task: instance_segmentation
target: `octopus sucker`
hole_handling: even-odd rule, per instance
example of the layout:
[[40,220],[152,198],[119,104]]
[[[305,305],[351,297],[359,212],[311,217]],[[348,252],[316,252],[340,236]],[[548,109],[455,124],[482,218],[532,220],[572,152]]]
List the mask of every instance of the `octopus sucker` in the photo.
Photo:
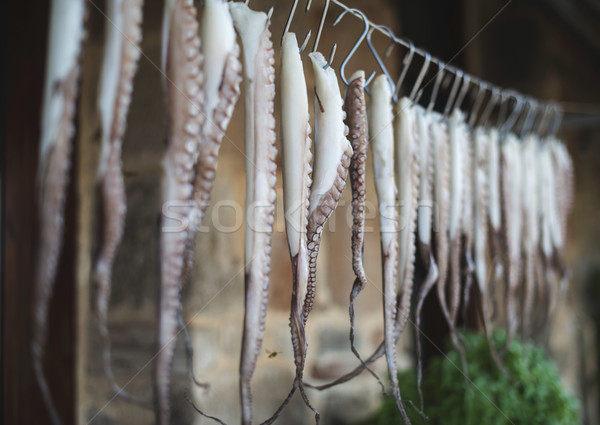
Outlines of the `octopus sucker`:
[[104,369],[112,388],[119,396],[132,401],[136,401],[116,383],[112,370],[111,363],[110,339],[107,318],[112,282],[112,271],[115,256],[121,242],[125,224],[126,208],[125,186],[123,177],[121,153],[127,115],[131,99],[133,81],[140,53],[142,13],[143,0],[113,0],[108,3],[105,47],[98,104],[102,126],[102,144],[98,177],[101,193],[99,203],[104,221],[100,244],[101,248],[94,265],[93,277],[96,288],[95,304],[98,330],[102,338]]
[[[200,42],[197,32],[196,10],[191,1],[185,0],[173,0],[166,3],[166,9],[169,13],[170,19],[165,34],[169,35],[166,44],[166,74],[169,82],[166,86],[169,127],[167,152],[164,159],[163,198],[165,203],[173,206],[169,211],[169,215],[162,215],[162,227],[160,235],[160,263],[161,283],[159,291],[158,346],[159,350],[154,361],[153,380],[155,395],[155,408],[157,424],[170,424],[170,404],[169,399],[170,379],[181,305],[180,294],[185,272],[185,257],[188,246],[188,232],[177,228],[182,223],[189,224],[193,215],[186,206],[192,202],[194,176],[193,171],[198,155],[198,148],[189,144],[189,140],[200,135],[194,131],[204,125],[204,115],[190,113],[190,104],[203,108],[203,74],[196,69],[202,69],[202,56],[200,50]],[[194,96],[182,93],[179,88],[194,84],[199,87]]]
[[503,352],[509,347],[516,332],[519,324],[517,309],[517,293],[521,271],[521,233],[523,229],[522,222],[522,195],[519,189],[522,179],[522,173],[520,156],[521,152],[518,140],[514,134],[510,133],[505,137],[501,147],[502,163],[502,189],[503,211],[505,233],[507,281],[506,307],[508,322],[507,340]]
[[315,112],[316,120],[315,151],[313,169],[313,179],[311,187],[307,234],[309,259],[309,278],[306,298],[304,306],[304,321],[306,321],[313,305],[316,289],[316,272],[317,258],[324,225],[337,206],[345,187],[348,170],[353,152],[352,147],[347,138],[348,129],[344,123],[343,101],[341,95],[335,72],[331,67],[324,68],[328,62],[320,52],[309,53],[315,77],[315,95],[320,106]]
[[468,135],[463,113],[456,108],[449,119],[450,165],[451,172],[450,177],[450,208],[448,232],[449,236],[449,290],[450,302],[447,310],[444,314],[448,313],[447,319],[453,344],[460,353],[463,371],[466,375],[467,370],[466,355],[457,335],[456,320],[460,303],[461,284],[460,255],[462,247],[462,232],[463,224],[462,217],[465,212],[465,169],[464,171]]
[[240,393],[242,409],[242,424],[252,424],[251,380],[263,341],[268,295],[271,254],[271,236],[273,228],[276,194],[275,190],[276,178],[276,168],[275,157],[277,152],[276,143],[274,108],[275,87],[274,52],[269,30],[270,18],[263,12],[252,11],[247,5],[240,3],[230,3],[230,10],[234,24],[242,43],[245,105],[246,202],[245,259],[245,306],[242,345],[240,364]]
[[423,410],[423,398],[421,389],[422,373],[421,319],[421,314],[425,299],[438,280],[439,272],[437,264],[434,258],[431,246],[431,239],[433,227],[434,204],[433,199],[434,161],[434,143],[432,139],[432,120],[434,116],[430,115],[420,106],[416,106],[417,111],[416,116],[417,120],[418,138],[420,161],[419,203],[417,220],[417,231],[419,248],[421,259],[427,270],[426,276],[420,287],[415,312],[417,363],[418,388],[421,410]]
[[64,221],[64,212],[71,162],[72,143],[75,132],[74,123],[80,75],[80,58],[84,36],[85,2],[81,0],[52,0],[47,53],[47,65],[45,79],[41,121],[41,134],[39,164],[37,183],[38,187],[37,202],[39,214],[38,221],[39,238],[37,243],[36,266],[33,300],[33,324],[31,344],[31,350],[34,372],[51,420],[56,425],[62,423],[53,401],[43,369],[43,365],[48,337],[48,308],[52,297],[59,258],[63,243]]
[[[369,136],[364,85],[365,81],[364,71],[358,71],[350,77],[344,105],[346,116],[345,123],[349,129],[348,137],[352,145],[353,153],[349,169],[352,195],[352,213],[353,219],[351,243],[352,251],[352,265],[356,278],[351,289],[349,309],[350,323],[350,337],[351,350],[362,363],[362,359],[355,346],[354,327],[354,301],[367,284],[367,280],[363,263],[365,216],[366,190],[365,178],[368,142]],[[383,385],[372,371],[367,368],[372,375]]]
[[290,393],[272,417],[262,424],[269,424],[275,421],[288,403],[297,388],[299,388],[305,402],[310,406],[303,388],[303,376],[307,347],[303,309],[307,291],[309,268],[308,244],[306,231],[308,220],[308,214],[311,179],[311,145],[307,89],[302,62],[295,33],[286,33],[283,39],[281,54],[281,135],[284,199],[284,210],[286,222],[286,231],[292,266],[292,295],[290,321],[296,375]]

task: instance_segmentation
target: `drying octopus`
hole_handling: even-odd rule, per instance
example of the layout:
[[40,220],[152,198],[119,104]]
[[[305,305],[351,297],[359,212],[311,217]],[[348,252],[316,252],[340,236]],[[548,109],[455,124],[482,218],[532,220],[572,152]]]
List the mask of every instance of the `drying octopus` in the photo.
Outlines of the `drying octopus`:
[[[170,378],[175,346],[176,335],[181,307],[180,292],[183,282],[188,235],[188,228],[178,228],[181,223],[188,224],[192,215],[189,211],[181,208],[190,204],[193,196],[194,166],[197,160],[200,133],[204,123],[204,116],[200,113],[203,106],[203,94],[202,57],[200,51],[200,42],[197,32],[196,9],[191,2],[184,0],[173,0],[165,4],[165,37],[164,66],[169,83],[166,87],[169,125],[168,146],[163,165],[164,169],[163,194],[164,201],[178,207],[177,211],[170,211],[162,216],[160,239],[160,262],[161,284],[159,291],[158,334],[158,352],[154,362],[153,378],[156,420],[158,424],[170,424],[170,407],[169,398]],[[180,91],[180,87],[184,88],[185,92]]]
[[310,268],[307,294],[304,309],[304,321],[306,321],[313,305],[316,289],[316,267],[321,238],[325,223],[337,206],[345,185],[351,158],[353,153],[351,145],[347,138],[348,130],[344,123],[343,101],[341,97],[336,75],[323,56],[318,51],[309,55],[312,63],[315,76],[316,120],[317,125],[313,179],[310,196],[309,217],[307,228],[308,249],[310,260],[309,264]]
[[269,283],[271,244],[271,235],[273,228],[276,194],[275,190],[276,178],[276,167],[275,158],[277,152],[273,104],[275,93],[274,53],[269,31],[270,15],[250,10],[244,3],[231,3],[230,9],[236,29],[242,41],[243,56],[245,108],[246,203],[245,262],[245,308],[240,369],[240,393],[242,408],[242,424],[252,424],[251,380],[263,340]]
[[48,42],[48,59],[45,78],[42,111],[39,165],[37,181],[38,188],[39,234],[36,263],[33,303],[33,327],[31,343],[31,351],[34,371],[52,422],[56,425],[61,423],[51,395],[43,369],[43,364],[48,336],[48,311],[53,292],[58,263],[63,241],[64,221],[64,209],[71,166],[71,156],[73,139],[75,131],[74,120],[80,73],[80,58],[84,36],[85,1],[81,0],[52,0]]
[[538,210],[537,197],[532,195],[538,192],[537,180],[536,159],[538,140],[535,135],[529,134],[522,143],[521,150],[521,154],[522,180],[520,184],[522,196],[523,216],[523,229],[522,248],[524,255],[524,279],[525,287],[523,300],[522,327],[522,333],[525,338],[530,336],[532,329],[531,318],[533,311],[536,283],[536,276],[539,242]]
[[503,352],[509,347],[518,328],[517,293],[521,271],[521,235],[523,230],[522,205],[522,198],[520,188],[522,181],[522,169],[520,161],[521,151],[517,137],[510,132],[505,137],[501,147],[502,167],[502,195],[506,260],[507,280],[506,305],[506,311],[508,322],[507,339]]
[[364,71],[358,71],[350,78],[344,105],[346,116],[345,122],[349,130],[348,137],[352,145],[353,153],[350,164],[350,178],[352,193],[352,213],[353,219],[351,243],[352,251],[352,266],[356,277],[351,291],[349,312],[350,318],[350,337],[351,349],[359,360],[360,356],[355,347],[354,338],[354,302],[359,293],[363,290],[367,283],[363,262],[365,215],[366,189],[365,177],[368,142],[369,138],[364,85],[365,81]]
[[140,53],[142,10],[143,0],[113,0],[108,3],[105,47],[98,100],[101,122],[102,138],[100,162],[97,177],[101,192],[99,203],[103,220],[99,254],[95,261],[93,272],[96,288],[95,305],[99,332],[102,338],[104,370],[113,390],[120,396],[133,401],[132,397],[117,384],[112,371],[109,332],[107,324],[107,317],[111,291],[112,270],[115,256],[121,242],[125,224],[126,204],[121,154],[127,114],[131,100],[134,78]]
[[309,272],[308,240],[306,232],[308,217],[311,180],[311,145],[308,102],[303,66],[295,33],[286,33],[283,38],[281,53],[281,134],[284,200],[284,210],[286,221],[286,232],[292,267],[292,294],[290,320],[290,325],[296,370],[296,375],[290,393],[272,417],[262,424],[269,424],[275,421],[288,403],[296,389],[300,389],[303,400],[312,409],[303,387],[303,376],[307,347],[304,314],[304,305],[307,293]]
[[428,272],[419,292],[415,312],[415,319],[417,350],[418,374],[418,387],[421,409],[423,409],[423,398],[421,388],[422,371],[421,326],[421,313],[426,297],[436,283],[439,275],[437,264],[434,258],[431,246],[431,241],[433,226],[433,218],[434,210],[433,197],[434,169],[433,165],[435,144],[432,138],[432,121],[435,117],[417,104],[416,109],[420,163],[419,205],[417,221],[417,232],[421,259]]
[[[450,148],[450,193],[448,230],[449,242],[449,304],[441,302],[442,308],[449,326],[452,342],[461,355],[462,368],[465,374],[467,370],[466,357],[463,348],[459,340],[456,329],[456,320],[460,304],[461,284],[461,266],[460,256],[462,244],[462,232],[464,224],[462,217],[465,212],[466,200],[465,195],[465,163],[468,159],[467,144],[467,129],[463,113],[455,108],[449,120],[448,128]],[[445,293],[445,283],[440,279],[441,285],[438,289],[438,294]]]
[[[240,75],[239,48],[236,41],[232,20],[226,3],[219,0],[207,0],[205,7],[202,30],[203,43],[201,49],[195,8],[190,1],[175,0],[166,3],[164,27],[164,65],[169,83],[167,87],[169,114],[169,145],[165,160],[165,200],[176,207],[188,207],[185,211],[170,211],[168,217],[163,217],[163,230],[161,234],[161,286],[159,320],[159,345],[161,349],[155,362],[155,384],[157,417],[160,423],[169,423],[169,380],[177,328],[181,327],[184,334],[192,380],[198,384],[193,375],[190,343],[182,318],[180,295],[182,284],[188,277],[193,267],[195,232],[207,208],[216,171],[218,151],[239,96]],[[169,229],[170,223],[185,223],[185,229]],[[211,57],[211,61],[204,61],[202,57]]]

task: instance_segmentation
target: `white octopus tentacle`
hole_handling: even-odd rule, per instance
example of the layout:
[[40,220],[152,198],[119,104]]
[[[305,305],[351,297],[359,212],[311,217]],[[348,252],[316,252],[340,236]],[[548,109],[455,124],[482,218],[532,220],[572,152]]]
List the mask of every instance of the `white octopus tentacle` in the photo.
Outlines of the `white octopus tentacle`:
[[464,241],[464,257],[466,268],[461,274],[465,277],[462,302],[463,320],[466,323],[468,319],[467,314],[470,301],[470,297],[475,269],[473,258],[473,241],[475,230],[474,211],[476,199],[474,196],[473,179],[473,175],[475,171],[475,166],[473,139],[471,131],[467,129],[464,133],[464,163],[463,167],[464,177],[464,210],[461,219],[461,230]]
[[140,54],[142,12],[143,0],[112,0],[108,3],[105,47],[98,103],[102,125],[102,140],[101,155],[98,176],[102,195],[99,201],[102,210],[103,224],[100,252],[94,263],[94,279],[96,287],[95,305],[99,332],[102,338],[104,370],[113,390],[120,396],[132,401],[136,401],[116,383],[111,366],[110,338],[107,323],[107,317],[111,291],[112,270],[115,256],[121,242],[125,223],[126,209],[125,186],[123,177],[121,153],[127,115],[131,99],[134,78]]
[[451,170],[450,187],[450,208],[448,232],[449,238],[449,289],[450,303],[444,313],[447,319],[453,344],[460,354],[464,374],[467,370],[466,355],[457,335],[456,326],[456,319],[460,302],[460,289],[461,285],[460,272],[460,259],[462,228],[462,217],[465,212],[465,164],[467,129],[463,113],[456,108],[449,119],[449,133]]
[[434,158],[434,142],[432,138],[432,121],[436,116],[429,114],[422,106],[417,106],[417,122],[420,158],[420,172],[418,222],[417,229],[421,259],[427,271],[425,279],[421,285],[415,311],[417,358],[417,384],[421,410],[423,410],[424,404],[421,385],[422,381],[422,356],[421,333],[421,314],[425,299],[438,280],[439,274],[438,267],[431,249],[431,240],[433,228],[434,205],[433,200]]
[[[403,333],[409,318],[413,284],[416,253],[416,231],[418,203],[419,177],[419,151],[415,104],[407,98],[402,98],[396,106],[395,137],[396,150],[395,154],[397,174],[398,198],[400,208],[399,251],[399,275],[401,298],[395,321],[395,331],[398,339]],[[403,406],[398,385],[397,373],[390,377],[396,405],[405,423],[410,423]]]
[[517,293],[521,270],[521,233],[523,228],[522,223],[522,198],[519,186],[522,180],[522,173],[520,156],[521,152],[518,140],[514,134],[509,133],[505,138],[502,144],[502,182],[503,214],[505,225],[505,238],[507,265],[507,282],[506,305],[508,324],[507,340],[503,351],[509,347],[517,330],[519,321],[517,311]]
[[159,293],[158,353],[154,362],[153,382],[155,391],[155,409],[158,424],[168,424],[170,420],[169,388],[176,336],[181,307],[180,293],[184,276],[188,234],[184,226],[189,226],[192,215],[189,210],[192,201],[194,168],[197,158],[199,140],[205,117],[199,112],[203,107],[203,91],[202,60],[195,7],[190,0],[173,0],[167,3],[166,8],[170,11],[167,34],[166,73],[169,82],[166,86],[169,118],[168,146],[163,165],[164,169],[163,194],[165,214],[163,213],[160,245],[161,271],[161,283]]
[[232,19],[228,9],[227,3],[222,0],[207,0],[202,18],[201,33],[203,58],[211,58],[203,61],[204,89],[204,110],[192,109],[193,112],[204,114],[205,118],[200,140],[198,158],[195,168],[194,193],[194,214],[190,229],[189,250],[187,256],[187,274],[191,273],[193,267],[195,238],[196,231],[202,220],[210,200],[210,196],[217,169],[218,155],[222,141],[229,124],[240,95],[241,71],[240,54]]
[[492,308],[491,316],[494,316],[497,308],[497,295],[499,278],[503,272],[503,264],[501,260],[501,245],[500,234],[502,226],[501,187],[501,182],[500,173],[501,169],[500,152],[500,146],[498,130],[494,128],[489,128],[486,135],[489,139],[489,148],[487,152],[487,159],[486,172],[489,202],[487,207],[489,220],[489,242],[491,257],[490,281],[488,291],[490,298],[490,304]]
[[281,53],[281,136],[285,219],[286,223],[286,231],[292,266],[292,294],[290,320],[290,325],[296,370],[296,374],[291,391],[274,414],[263,425],[274,423],[290,400],[298,387],[306,403],[310,406],[303,388],[303,375],[307,349],[304,315],[304,305],[308,287],[309,265],[308,244],[306,230],[308,222],[308,214],[311,179],[311,145],[307,89],[302,62],[295,33],[286,33],[283,38]]
[[435,212],[435,222],[437,226],[436,237],[436,257],[438,265],[439,277],[436,285],[438,300],[448,323],[450,322],[450,316],[446,294],[446,282],[448,273],[449,259],[449,238],[450,196],[451,177],[450,156],[450,151],[448,127],[442,115],[434,113],[432,120],[432,134],[434,146],[434,163],[435,171],[434,194],[435,203],[436,207]]
[[[364,71],[358,71],[350,77],[350,83],[347,89],[344,107],[346,118],[345,122],[349,129],[348,137],[352,145],[353,153],[350,165],[350,178],[352,193],[352,212],[353,220],[351,244],[352,250],[352,265],[356,278],[351,289],[349,309],[350,323],[350,330],[349,336],[352,353],[363,363],[364,362],[355,346],[354,325],[355,316],[354,311],[354,300],[368,283],[363,263],[365,216],[366,186],[365,179],[367,152],[369,137],[368,121],[365,96],[365,76]],[[369,372],[378,382],[383,390],[383,384],[375,372],[365,366]]]
[[[390,124],[393,120],[392,95],[390,84],[385,76],[380,76],[374,82],[372,90],[371,105],[369,112],[369,119],[370,131],[374,136],[372,141],[373,163],[377,195],[379,204],[382,260],[384,331],[384,344],[389,378],[398,407],[405,422],[408,420],[401,401],[397,378],[396,343],[401,333],[397,331],[397,319],[402,310],[398,304],[399,300],[397,287],[399,246],[399,219],[396,207],[396,196],[398,192],[395,180],[394,165],[394,155],[395,145],[394,131]],[[406,110],[406,116],[410,117],[411,110]],[[405,282],[402,295],[407,291]],[[400,119],[406,119],[404,114]]]
[[72,143],[75,131],[73,122],[75,114],[80,74],[80,56],[85,33],[84,26],[85,4],[84,0],[52,0],[49,30],[47,63],[42,110],[39,166],[37,180],[38,189],[39,231],[33,304],[33,329],[31,343],[31,349],[34,371],[52,422],[56,425],[61,422],[53,402],[43,369],[43,363],[47,341],[49,304],[52,297],[58,262],[63,243],[64,213],[71,161]]
[[497,160],[497,156],[489,151],[497,148],[497,141],[486,129],[479,127],[474,130],[474,164],[472,180],[474,203],[474,214],[473,218],[474,226],[474,248],[473,253],[475,269],[474,273],[477,283],[480,295],[481,312],[484,330],[492,358],[504,374],[508,376],[508,372],[499,357],[492,340],[491,318],[489,302],[489,283],[490,279],[488,268],[489,231],[490,213],[490,160]]
[[316,119],[315,154],[310,198],[309,217],[307,229],[308,249],[310,260],[310,268],[307,295],[304,307],[304,321],[306,321],[313,305],[316,289],[316,267],[322,232],[326,222],[337,206],[345,185],[351,158],[353,151],[350,143],[347,138],[348,130],[344,123],[343,101],[341,97],[336,75],[332,67],[324,68],[328,61],[318,51],[309,55],[312,62],[315,77]]
[[240,3],[230,3],[230,9],[235,27],[241,39],[243,52],[245,106],[246,204],[245,259],[245,304],[244,325],[240,366],[240,393],[242,408],[242,424],[251,424],[252,418],[251,380],[263,341],[268,295],[271,254],[271,236],[273,228],[276,196],[275,188],[276,180],[276,142],[274,108],[275,85],[274,54],[269,27],[271,18],[262,12],[252,11],[247,5]]
[[531,328],[535,290],[536,285],[535,280],[535,264],[537,256],[537,250],[539,245],[538,206],[536,195],[539,189],[537,180],[536,159],[538,141],[536,136],[532,135],[528,135],[525,139],[521,147],[521,156],[522,178],[520,185],[522,196],[523,220],[523,249],[525,265],[524,269],[525,287],[523,302],[522,334],[526,338],[531,335]]

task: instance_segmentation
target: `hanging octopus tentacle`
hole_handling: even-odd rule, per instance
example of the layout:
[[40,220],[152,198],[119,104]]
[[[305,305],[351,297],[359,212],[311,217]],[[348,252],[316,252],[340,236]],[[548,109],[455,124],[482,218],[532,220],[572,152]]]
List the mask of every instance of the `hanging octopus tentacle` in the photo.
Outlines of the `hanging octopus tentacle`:
[[297,388],[301,388],[304,398],[303,377],[307,347],[303,309],[307,291],[309,268],[306,229],[307,225],[311,179],[311,145],[308,102],[304,72],[295,33],[285,33],[281,51],[281,135],[285,218],[286,222],[286,231],[292,266],[292,293],[290,323],[296,375],[290,393],[271,417],[262,423],[264,425],[273,423],[290,401]]
[[463,245],[461,236],[462,222],[461,218],[464,213],[465,189],[465,175],[464,171],[466,151],[466,125],[464,121],[464,115],[456,108],[449,120],[449,132],[451,169],[449,232],[450,260],[449,288],[450,302],[446,317],[450,330],[450,334],[453,345],[459,351],[463,372],[467,375],[467,368],[466,355],[459,339],[456,327],[456,320],[460,304],[461,284],[460,253]]
[[236,38],[232,19],[228,9],[227,3],[222,0],[207,0],[202,18],[201,32],[203,58],[211,58],[203,62],[202,70],[204,77],[204,111],[195,110],[195,112],[204,114],[205,118],[200,141],[198,159],[195,166],[194,189],[194,215],[192,224],[189,231],[189,249],[186,255],[186,277],[190,274],[193,267],[196,231],[203,219],[208,206],[213,185],[217,170],[219,150],[240,95],[241,74],[240,51]]
[[235,27],[242,41],[243,56],[245,107],[246,206],[245,257],[245,305],[244,322],[240,363],[240,394],[242,409],[242,424],[252,424],[252,408],[251,381],[263,340],[268,296],[271,250],[271,236],[273,229],[276,194],[275,190],[277,166],[275,160],[277,154],[274,111],[275,84],[274,55],[269,27],[271,18],[264,13],[253,11],[242,3],[230,3],[230,9]]
[[48,45],[48,54],[42,112],[40,154],[38,175],[37,179],[38,191],[37,195],[39,236],[36,257],[36,267],[33,300],[33,309],[31,350],[34,372],[52,423],[58,425],[61,421],[53,401],[43,369],[43,365],[48,337],[48,311],[53,292],[59,259],[63,244],[64,222],[64,213],[71,162],[72,145],[75,132],[74,121],[80,75],[80,58],[84,36],[85,2],[81,0],[52,0]]
[[488,289],[490,280],[489,275],[487,258],[489,245],[488,236],[490,192],[489,166],[488,161],[495,156],[488,154],[496,140],[491,138],[489,133],[482,128],[477,128],[474,132],[473,172],[472,179],[474,206],[474,232],[473,236],[474,246],[473,252],[475,269],[474,276],[478,286],[480,296],[481,316],[484,330],[492,358],[499,368],[506,376],[510,376],[502,362],[492,341],[492,330],[490,320]]
[[468,308],[470,304],[470,298],[475,270],[475,266],[473,258],[473,241],[475,230],[474,211],[476,199],[474,195],[473,180],[476,166],[474,156],[473,138],[470,131],[465,131],[463,141],[465,150],[464,151],[464,209],[463,215],[461,219],[461,230],[464,241],[464,254],[463,258],[465,263],[463,296],[462,303],[463,322],[468,323]]
[[102,196],[99,201],[103,219],[103,231],[101,235],[100,252],[94,263],[93,276],[96,291],[95,302],[98,329],[102,338],[104,370],[114,392],[121,397],[132,402],[140,403],[116,383],[111,364],[110,338],[107,322],[112,282],[112,270],[116,253],[120,245],[124,230],[126,211],[126,199],[121,156],[123,139],[137,65],[140,54],[142,12],[143,0],[113,0],[108,3],[108,15],[110,22],[106,24],[107,31],[98,105],[102,122],[102,137],[101,160],[98,176]]
[[501,351],[501,355],[509,348],[518,327],[517,294],[521,270],[521,243],[522,221],[522,207],[521,196],[519,188],[522,178],[520,163],[520,151],[519,142],[513,134],[507,134],[502,146],[502,185],[503,211],[505,235],[507,281],[506,306],[508,324],[507,339],[505,345]]
[[348,130],[344,123],[343,102],[334,70],[330,67],[325,68],[327,62],[321,53],[316,52],[309,55],[312,62],[315,76],[315,87],[317,131],[315,141],[315,157],[313,169],[313,181],[311,187],[309,215],[307,230],[309,261],[309,277],[307,293],[304,308],[305,323],[313,306],[316,289],[316,271],[317,259],[321,238],[325,223],[336,208],[346,185],[346,180],[352,154],[352,147],[347,138]]
[[424,403],[422,391],[422,355],[421,332],[421,314],[425,299],[438,280],[439,275],[438,268],[431,249],[431,243],[433,211],[434,149],[434,142],[432,138],[432,117],[421,107],[417,105],[417,125],[419,138],[420,172],[418,222],[417,228],[421,260],[428,271],[419,291],[415,312],[417,364],[417,387],[419,395],[421,412],[424,407]]
[[491,260],[491,266],[488,290],[492,310],[489,317],[491,322],[496,315],[499,308],[497,293],[500,288],[500,277],[503,273],[500,232],[502,227],[501,188],[500,169],[500,151],[499,138],[497,129],[491,128],[485,133],[489,139],[487,155],[487,163],[486,170],[488,202],[489,232],[489,244]]
[[204,118],[200,112],[203,107],[203,90],[202,59],[196,14],[196,10],[191,1],[185,0],[174,0],[165,4],[170,16],[167,32],[166,73],[168,78],[167,95],[169,118],[168,146],[164,162],[164,175],[163,192],[165,215],[163,213],[160,246],[161,270],[161,284],[159,293],[158,352],[154,362],[153,381],[155,392],[155,410],[158,424],[170,424],[170,409],[169,395],[171,372],[181,305],[180,294],[185,271],[185,256],[188,244],[188,230],[193,214],[188,210],[192,202],[193,189],[194,165],[197,161],[199,141]]
[[521,147],[521,163],[523,180],[520,184],[522,199],[524,223],[523,230],[523,248],[525,265],[524,269],[525,287],[523,303],[522,330],[523,337],[527,338],[531,335],[532,327],[532,318],[534,303],[536,281],[536,267],[535,263],[539,244],[538,207],[536,194],[538,190],[536,163],[537,146],[538,142],[534,135],[528,135]]
[[[364,71],[358,71],[349,79],[350,83],[347,90],[344,106],[346,117],[345,123],[349,130],[348,138],[352,144],[353,154],[351,159],[349,172],[352,192],[352,213],[353,219],[351,243],[352,251],[352,265],[356,278],[351,289],[349,309],[350,323],[350,332],[349,336],[352,353],[363,363],[363,361],[355,345],[354,320],[355,320],[354,303],[358,295],[368,283],[363,264],[365,218],[366,188],[365,176],[367,152],[369,135],[364,85],[365,81]],[[375,372],[365,365],[370,374],[376,379],[383,391],[385,387]]]

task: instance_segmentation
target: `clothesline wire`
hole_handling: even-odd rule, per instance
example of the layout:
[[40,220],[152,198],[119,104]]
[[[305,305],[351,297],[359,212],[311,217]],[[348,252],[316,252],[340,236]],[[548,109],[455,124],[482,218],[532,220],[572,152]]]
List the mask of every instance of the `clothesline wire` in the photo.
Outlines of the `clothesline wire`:
[[[373,23],[359,10],[348,6],[339,0],[325,0],[312,51],[316,51],[324,28],[327,15],[331,3],[343,9],[344,13],[349,13],[364,21],[370,32],[376,31],[390,39],[391,43],[386,52],[387,57],[394,44],[400,45],[410,50],[404,57],[404,66],[397,84],[394,84],[397,94],[403,81],[414,54],[423,58],[428,64],[432,63],[438,66],[439,73],[452,74],[465,85],[478,87],[478,98],[482,99],[481,94],[488,92],[490,96],[490,102],[498,102],[500,106],[506,107],[506,100],[514,99],[514,107],[519,111],[524,110],[527,104],[527,116],[522,120],[524,128],[531,128],[536,120],[536,115],[542,110],[542,115],[538,120],[540,124],[546,124],[550,133],[555,134],[559,127],[564,113],[600,116],[600,106],[570,102],[543,101],[520,93],[513,89],[503,88],[468,73],[439,59],[423,49],[415,46],[409,39],[396,36],[389,27]],[[283,34],[288,31],[294,16],[299,0],[294,0],[290,9]],[[365,39],[361,36],[342,63],[345,65],[358,46]],[[393,81],[383,65],[382,60],[377,60],[379,65],[392,84]],[[330,65],[337,45],[333,45],[326,67]],[[306,0],[305,14],[310,8],[313,0]],[[304,39],[303,45],[305,46],[312,32],[309,30]],[[550,124],[547,119],[549,111],[554,114],[554,118]],[[510,114],[515,117],[513,124],[519,121],[519,114]],[[369,46],[376,55],[369,37]]]

